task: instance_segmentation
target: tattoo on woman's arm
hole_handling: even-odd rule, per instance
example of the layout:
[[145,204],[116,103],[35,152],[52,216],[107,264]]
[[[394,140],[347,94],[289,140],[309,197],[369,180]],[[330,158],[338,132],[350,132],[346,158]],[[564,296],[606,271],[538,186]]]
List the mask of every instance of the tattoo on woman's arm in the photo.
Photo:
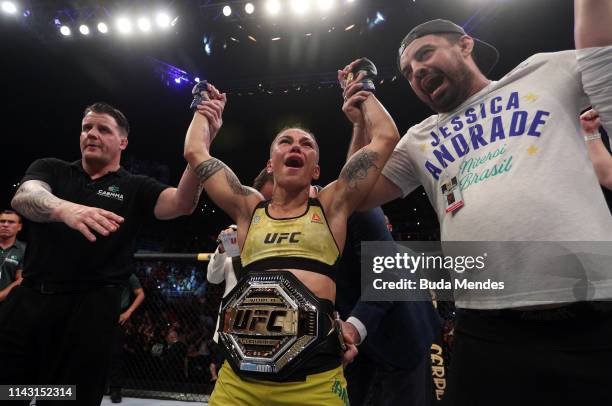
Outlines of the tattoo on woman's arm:
[[221,161],[215,158],[211,158],[202,162],[194,169],[194,173],[197,175],[201,182],[204,182],[220,170],[227,166]]
[[234,193],[238,195],[245,196],[249,195],[253,193],[251,189],[243,186],[235,174],[221,161],[215,158],[211,158],[201,163],[194,169],[194,173],[198,176],[201,182],[204,182],[219,171],[223,169],[225,174],[226,180],[229,186]]
[[357,182],[366,178],[370,169],[372,168],[379,169],[375,163],[378,158],[378,153],[374,151],[363,150],[356,153],[346,164],[342,170],[340,178],[346,180],[350,188],[357,188]]
[[253,193],[251,189],[246,187],[242,185],[237,177],[230,169],[226,167],[225,171],[226,179],[230,187],[235,194],[243,196],[247,196]]

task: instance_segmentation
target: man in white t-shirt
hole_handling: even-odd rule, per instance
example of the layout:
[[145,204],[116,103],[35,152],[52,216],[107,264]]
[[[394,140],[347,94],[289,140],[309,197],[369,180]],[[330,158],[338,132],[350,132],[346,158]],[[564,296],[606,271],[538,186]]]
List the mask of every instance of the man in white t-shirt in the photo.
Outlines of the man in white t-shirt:
[[[450,405],[500,405],[528,401],[551,404],[612,404],[612,393],[608,390],[609,366],[612,361],[612,312],[607,301],[612,299],[612,271],[609,264],[612,236],[612,219],[592,167],[580,131],[579,113],[591,103],[602,113],[602,123],[612,123],[612,46],[612,2],[576,0],[576,45],[586,49],[533,55],[498,81],[491,81],[485,76],[497,61],[498,53],[493,46],[468,36],[461,27],[447,20],[432,20],[413,28],[403,40],[399,50],[399,68],[417,96],[437,113],[410,128],[398,145],[362,208],[374,207],[407,195],[422,184],[439,219],[443,244],[450,241],[509,241],[489,247],[487,277],[507,282],[505,292],[463,291],[456,295],[458,311],[454,350],[447,395]],[[597,246],[605,267],[586,277],[571,243],[564,245],[544,241],[588,241]],[[368,142],[367,135],[355,125],[351,150],[356,151]],[[344,90],[346,106],[361,89],[357,82]],[[567,268],[560,274],[546,268],[551,265]],[[583,278],[567,274],[575,269]]]

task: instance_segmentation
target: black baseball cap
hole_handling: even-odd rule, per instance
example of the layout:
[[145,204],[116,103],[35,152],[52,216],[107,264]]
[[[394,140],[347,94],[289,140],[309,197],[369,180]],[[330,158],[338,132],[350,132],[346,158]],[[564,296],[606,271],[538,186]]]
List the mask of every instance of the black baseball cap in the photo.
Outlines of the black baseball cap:
[[[400,45],[398,52],[398,68],[400,65],[400,59],[407,46],[416,39],[431,34],[455,33],[463,35],[468,35],[462,27],[448,20],[442,19],[435,19],[423,23],[415,27],[405,36]],[[492,45],[484,41],[474,38],[475,43],[474,50],[476,56],[475,60],[479,68],[485,75],[489,73],[499,60],[499,51]]]

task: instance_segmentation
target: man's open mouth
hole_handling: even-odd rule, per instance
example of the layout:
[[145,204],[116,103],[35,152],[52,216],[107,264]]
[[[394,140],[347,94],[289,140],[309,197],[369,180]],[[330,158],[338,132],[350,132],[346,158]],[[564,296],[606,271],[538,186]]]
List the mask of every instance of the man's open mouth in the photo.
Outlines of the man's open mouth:
[[444,80],[444,76],[442,74],[434,73],[426,76],[421,80],[421,87],[427,94],[431,95],[443,84]]

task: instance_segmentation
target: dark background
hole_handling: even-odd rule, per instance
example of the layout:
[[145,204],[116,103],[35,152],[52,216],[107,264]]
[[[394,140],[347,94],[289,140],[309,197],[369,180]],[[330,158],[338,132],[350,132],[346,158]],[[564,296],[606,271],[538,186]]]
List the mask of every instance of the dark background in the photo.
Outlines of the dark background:
[[[249,17],[240,10],[246,2],[230,2],[238,15],[227,19],[219,15],[225,2],[205,1],[142,2],[28,1],[30,17],[0,15],[0,34],[2,118],[2,174],[0,178],[0,207],[8,207],[15,187],[29,164],[36,158],[51,156],[67,160],[80,159],[78,136],[83,108],[96,101],[107,101],[126,113],[132,128],[123,163],[132,171],[147,172],[175,186],[186,164],[182,156],[183,137],[192,115],[188,109],[192,84],[177,85],[159,72],[151,58],[164,61],[212,83],[229,92],[223,127],[213,146],[212,153],[232,167],[244,184],[249,184],[267,160],[269,143],[277,130],[288,124],[301,124],[315,133],[321,148],[322,185],[336,178],[343,164],[351,127],[341,111],[341,91],[334,81],[336,70],[359,56],[367,56],[377,64],[384,83],[378,85],[378,96],[394,118],[401,133],[432,113],[415,98],[405,79],[394,80],[398,43],[413,25],[435,17],[449,18],[464,26],[473,35],[496,45],[502,57],[490,77],[496,80],[531,54],[573,48],[573,1],[550,0],[413,0],[391,1],[357,0],[352,4],[340,3],[328,18],[313,17],[300,21],[285,14],[275,21],[263,16],[263,4],[255,0],[256,13]],[[95,24],[89,23],[95,35],[85,39],[77,31],[78,21],[96,22],[101,3],[113,17],[121,10],[149,12],[163,4],[180,18],[168,33],[121,38],[116,34],[96,35]],[[204,198],[195,216],[149,227],[152,242],[163,240],[163,250],[204,249],[228,219]],[[435,235],[438,227],[436,217],[421,189],[403,201],[394,202],[384,209],[401,231]],[[72,25],[72,38],[61,37],[52,22],[57,15]],[[368,24],[379,11],[387,20],[370,29]],[[202,37],[212,39],[212,55],[205,55]],[[183,245],[193,235],[203,236],[204,242]],[[272,36],[281,36],[281,41],[269,41]],[[343,30],[350,24],[356,24],[352,31]],[[255,36],[257,43],[247,39],[247,35]]]

